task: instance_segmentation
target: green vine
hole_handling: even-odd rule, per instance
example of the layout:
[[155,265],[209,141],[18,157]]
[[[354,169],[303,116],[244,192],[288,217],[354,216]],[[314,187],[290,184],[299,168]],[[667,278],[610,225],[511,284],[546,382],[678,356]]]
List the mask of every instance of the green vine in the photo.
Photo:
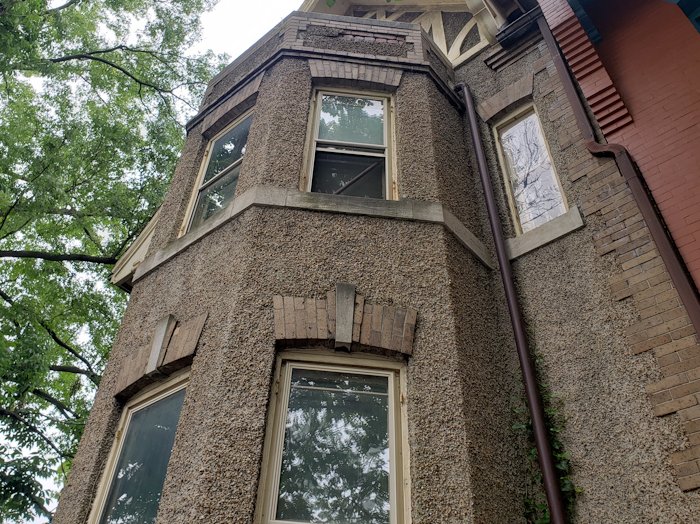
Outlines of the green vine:
[[[564,429],[565,419],[560,411],[558,399],[552,394],[548,385],[540,381],[540,391],[545,411],[545,421],[547,428],[564,501],[568,515],[573,515],[576,498],[583,491],[575,485],[571,475],[571,464],[569,454],[565,451],[560,436]],[[526,434],[530,448],[528,452],[528,472],[530,479],[530,485],[524,500],[525,511],[524,516],[528,524],[550,524],[550,516],[543,487],[543,480],[538,461],[531,421],[527,408],[521,407],[513,409],[523,420],[513,425],[513,429]],[[536,358],[536,364],[539,369],[540,360]]]

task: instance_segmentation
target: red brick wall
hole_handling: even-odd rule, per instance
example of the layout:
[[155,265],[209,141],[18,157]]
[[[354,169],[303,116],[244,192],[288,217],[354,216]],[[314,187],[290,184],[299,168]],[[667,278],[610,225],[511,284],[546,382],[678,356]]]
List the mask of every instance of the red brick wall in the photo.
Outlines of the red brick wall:
[[626,146],[638,164],[647,181],[696,284],[700,286],[700,35],[677,6],[658,0],[608,0],[593,3],[586,9],[603,37],[596,47],[601,59],[633,118],[634,123],[607,135],[608,141]]

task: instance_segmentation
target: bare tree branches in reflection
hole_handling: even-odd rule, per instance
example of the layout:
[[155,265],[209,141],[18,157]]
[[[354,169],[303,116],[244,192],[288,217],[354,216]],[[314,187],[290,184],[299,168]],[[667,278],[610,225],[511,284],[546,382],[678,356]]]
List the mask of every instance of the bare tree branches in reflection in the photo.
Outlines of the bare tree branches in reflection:
[[500,140],[507,164],[512,198],[517,211],[523,232],[530,230],[564,213],[566,209],[559,186],[536,114],[532,113],[500,132]]

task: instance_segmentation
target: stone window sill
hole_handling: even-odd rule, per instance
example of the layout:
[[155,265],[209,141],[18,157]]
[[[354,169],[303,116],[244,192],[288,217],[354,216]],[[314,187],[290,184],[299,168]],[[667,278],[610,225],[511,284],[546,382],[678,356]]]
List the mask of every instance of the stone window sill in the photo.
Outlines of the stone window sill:
[[396,201],[302,192],[295,190],[266,186],[255,186],[236,198],[229,206],[183,236],[171,242],[162,249],[149,256],[136,268],[133,278],[134,283],[203,238],[252,207],[284,208],[376,217],[441,224],[486,267],[493,268],[494,264],[487,249],[481,241],[442,205],[438,203],[407,199]]
[[575,205],[564,214],[534,229],[516,237],[507,239],[506,242],[509,258],[513,260],[545,245],[583,227],[584,223],[579,210]]

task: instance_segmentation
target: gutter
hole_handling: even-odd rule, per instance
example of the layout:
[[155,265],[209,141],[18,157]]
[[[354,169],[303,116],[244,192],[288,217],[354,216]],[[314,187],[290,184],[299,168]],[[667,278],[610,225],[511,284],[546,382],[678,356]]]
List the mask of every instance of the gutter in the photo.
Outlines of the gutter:
[[570,105],[573,110],[579,129],[586,142],[587,149],[595,156],[610,156],[614,158],[620,172],[626,181],[633,197],[637,204],[669,274],[697,334],[700,334],[700,297],[680,254],[672,239],[658,207],[639,170],[627,149],[620,144],[603,144],[598,142],[593,128],[555,38],[544,18],[538,18],[538,25],[552,57]]
[[477,117],[472,96],[467,85],[460,83],[454,88],[461,93],[466,106],[466,111],[470,126],[472,142],[476,153],[479,172],[484,192],[491,231],[493,236],[498,263],[514,334],[516,347],[522,373],[527,401],[531,418],[540,467],[543,475],[543,481],[552,524],[564,524],[566,520],[564,505],[552,450],[546,425],[543,405],[537,382],[536,371],[532,360],[521,310],[515,287],[512,270],[503,235],[501,223],[486,160],[484,149],[479,130]]

